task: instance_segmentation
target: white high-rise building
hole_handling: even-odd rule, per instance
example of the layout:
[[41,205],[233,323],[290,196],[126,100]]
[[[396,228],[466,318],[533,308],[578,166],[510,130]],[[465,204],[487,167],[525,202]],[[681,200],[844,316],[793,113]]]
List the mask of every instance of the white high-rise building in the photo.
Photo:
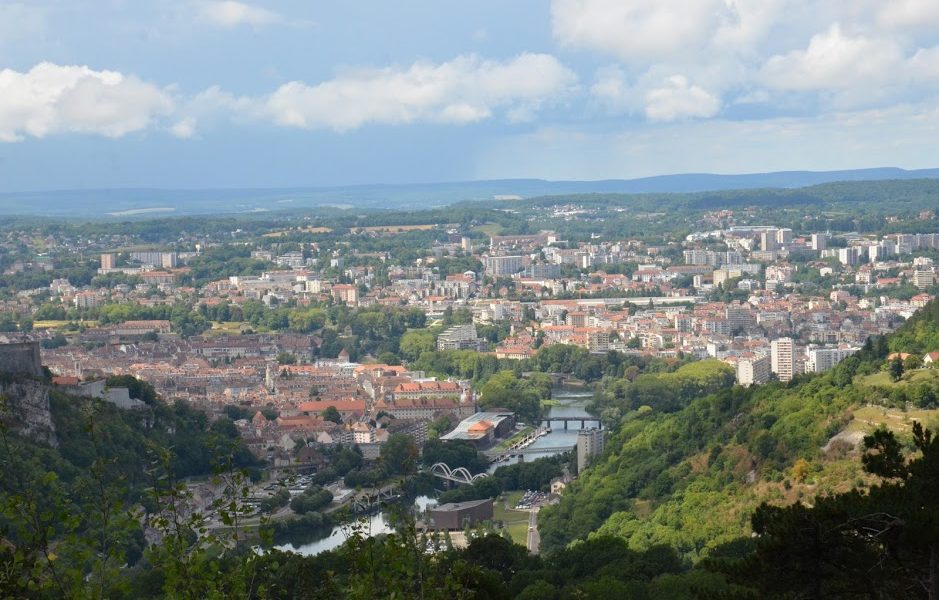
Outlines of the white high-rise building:
[[484,259],[485,272],[492,277],[505,277],[510,276],[522,270],[523,266],[523,256],[491,256]]
[[780,381],[787,382],[792,379],[794,371],[794,344],[792,338],[780,338],[771,342],[771,371],[776,374]]
[[921,290],[931,287],[935,282],[935,275],[932,269],[928,268],[917,268],[913,274],[912,281],[914,286]]
[[739,359],[737,363],[737,383],[743,386],[747,386],[764,383],[769,380],[770,372],[770,357],[763,354],[758,354],[751,357],[743,358]]
[[860,257],[860,249],[853,245],[852,247],[842,248],[838,250],[838,258],[840,263],[846,266],[853,266],[858,264]]
[[805,364],[805,373],[819,373],[827,371],[849,356],[856,352],[860,349],[855,347],[833,348],[823,348],[817,347],[807,349],[807,356]]
[[772,251],[778,248],[777,238],[778,230],[774,229],[769,229],[760,233],[760,246],[762,251]]
[[811,235],[811,243],[812,249],[819,252],[827,248],[827,235],[822,233],[816,233]]
[[577,437],[577,456],[578,472],[582,473],[587,466],[592,458],[602,453],[604,446],[604,433],[602,429],[591,428],[580,430]]

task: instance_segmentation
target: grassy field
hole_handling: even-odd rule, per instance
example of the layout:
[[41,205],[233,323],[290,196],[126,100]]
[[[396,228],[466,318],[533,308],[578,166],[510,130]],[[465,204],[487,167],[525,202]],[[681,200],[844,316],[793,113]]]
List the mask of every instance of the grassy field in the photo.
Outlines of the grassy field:
[[910,433],[913,421],[919,421],[928,427],[932,424],[939,422],[939,409],[921,410],[912,410],[904,411],[898,408],[892,408],[873,406],[867,406],[854,411],[854,420],[847,426],[847,431],[851,432],[855,431],[869,433],[882,425],[897,433],[902,434]]
[[524,492],[520,490],[507,492],[499,497],[494,501],[493,516],[494,521],[502,521],[515,543],[526,545],[527,541],[529,515],[528,511],[518,511],[513,508],[523,496]]
[[238,333],[242,327],[252,327],[247,322],[220,322],[212,321],[212,330],[215,331],[227,333]]
[[254,327],[250,322],[217,322],[213,321],[212,328],[204,333],[209,336],[218,335],[236,335],[240,333],[242,328],[258,333],[269,333],[272,331],[268,328],[263,326]]
[[473,230],[484,233],[490,236],[499,235],[503,229],[501,225],[496,223],[489,223],[477,227]]
[[904,373],[901,379],[897,382],[892,381],[888,372],[884,371],[871,375],[857,377],[854,382],[862,386],[879,387],[906,386],[912,384],[927,383],[939,384],[939,369],[918,369]]
[[[33,327],[37,329],[57,329],[65,327],[70,321],[66,320],[40,320],[33,323]],[[84,321],[80,323],[88,327],[97,327],[97,321]]]
[[391,234],[412,231],[424,231],[431,230],[439,226],[436,224],[420,224],[418,225],[398,225],[376,226],[354,227],[349,230],[354,233],[362,232],[375,233],[389,233]]
[[287,230],[271,232],[264,234],[263,237],[283,237],[295,233],[307,233],[312,234],[329,233],[333,231],[333,229],[328,227],[314,227],[312,226],[296,230]]

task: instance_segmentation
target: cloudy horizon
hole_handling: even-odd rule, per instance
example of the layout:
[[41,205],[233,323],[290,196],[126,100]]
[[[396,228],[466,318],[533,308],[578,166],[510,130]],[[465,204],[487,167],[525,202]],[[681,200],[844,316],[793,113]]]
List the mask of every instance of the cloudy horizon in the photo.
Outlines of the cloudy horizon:
[[232,187],[321,186],[510,178],[611,179],[688,172],[740,173],[791,170],[826,170],[892,166],[914,169],[936,167],[939,154],[939,3],[931,0],[828,2],[805,0],[617,0],[487,1],[448,7],[426,1],[392,3],[178,0],[157,3],[24,1],[0,1],[0,187],[5,191],[100,187]]

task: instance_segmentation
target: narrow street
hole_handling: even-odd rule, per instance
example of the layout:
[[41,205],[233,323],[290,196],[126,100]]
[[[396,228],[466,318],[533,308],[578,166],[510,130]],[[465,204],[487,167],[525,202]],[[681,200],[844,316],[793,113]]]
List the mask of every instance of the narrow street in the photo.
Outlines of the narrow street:
[[529,527],[527,539],[527,547],[530,553],[537,555],[540,550],[540,536],[537,527],[537,516],[538,508],[533,508],[530,510],[529,523]]

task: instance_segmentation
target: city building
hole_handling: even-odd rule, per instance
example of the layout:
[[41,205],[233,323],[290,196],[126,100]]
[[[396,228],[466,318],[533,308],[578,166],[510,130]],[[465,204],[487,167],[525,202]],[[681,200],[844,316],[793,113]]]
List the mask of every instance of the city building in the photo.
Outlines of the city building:
[[469,441],[478,447],[487,447],[493,443],[496,438],[502,438],[512,433],[515,422],[514,412],[478,412],[460,422],[454,429],[439,439],[446,441],[457,440]]
[[916,269],[913,274],[912,281],[914,286],[922,290],[931,287],[935,282],[935,272],[931,269]]
[[135,251],[129,253],[129,258],[133,261],[139,262],[141,265],[146,266],[162,268],[176,268],[178,265],[178,256],[176,252],[148,251]]
[[437,350],[481,350],[485,348],[485,341],[478,337],[475,325],[471,324],[464,324],[450,327],[439,335],[437,341]]
[[861,254],[861,248],[854,246],[850,247],[838,249],[838,259],[841,264],[847,266],[853,266],[858,264]]
[[770,357],[763,354],[758,354],[739,359],[737,363],[737,383],[743,386],[747,386],[764,383],[768,381],[771,373],[771,364]]
[[774,340],[771,343],[771,371],[776,374],[780,381],[787,382],[792,379],[794,371],[794,343],[792,339],[787,337]]
[[117,257],[117,253],[102,253],[100,257],[100,268],[103,270],[110,270],[116,268]]
[[806,352],[805,372],[810,373],[819,373],[827,371],[839,363],[845,358],[858,351],[857,347],[822,348],[810,347]]
[[493,516],[493,499],[488,499],[444,504],[431,508],[428,512],[427,523],[428,529],[457,531],[472,527],[478,523],[491,520]]
[[581,429],[577,436],[577,458],[578,472],[583,472],[594,457],[602,453],[604,446],[604,430],[596,428]]
[[767,252],[778,249],[777,235],[778,231],[774,229],[768,229],[760,233],[760,249]]
[[356,286],[347,284],[337,284],[332,286],[331,293],[335,300],[350,306],[356,306],[358,302],[358,289]]
[[508,277],[522,270],[523,266],[523,256],[490,256],[485,258],[484,263],[485,270],[488,275],[492,277]]

